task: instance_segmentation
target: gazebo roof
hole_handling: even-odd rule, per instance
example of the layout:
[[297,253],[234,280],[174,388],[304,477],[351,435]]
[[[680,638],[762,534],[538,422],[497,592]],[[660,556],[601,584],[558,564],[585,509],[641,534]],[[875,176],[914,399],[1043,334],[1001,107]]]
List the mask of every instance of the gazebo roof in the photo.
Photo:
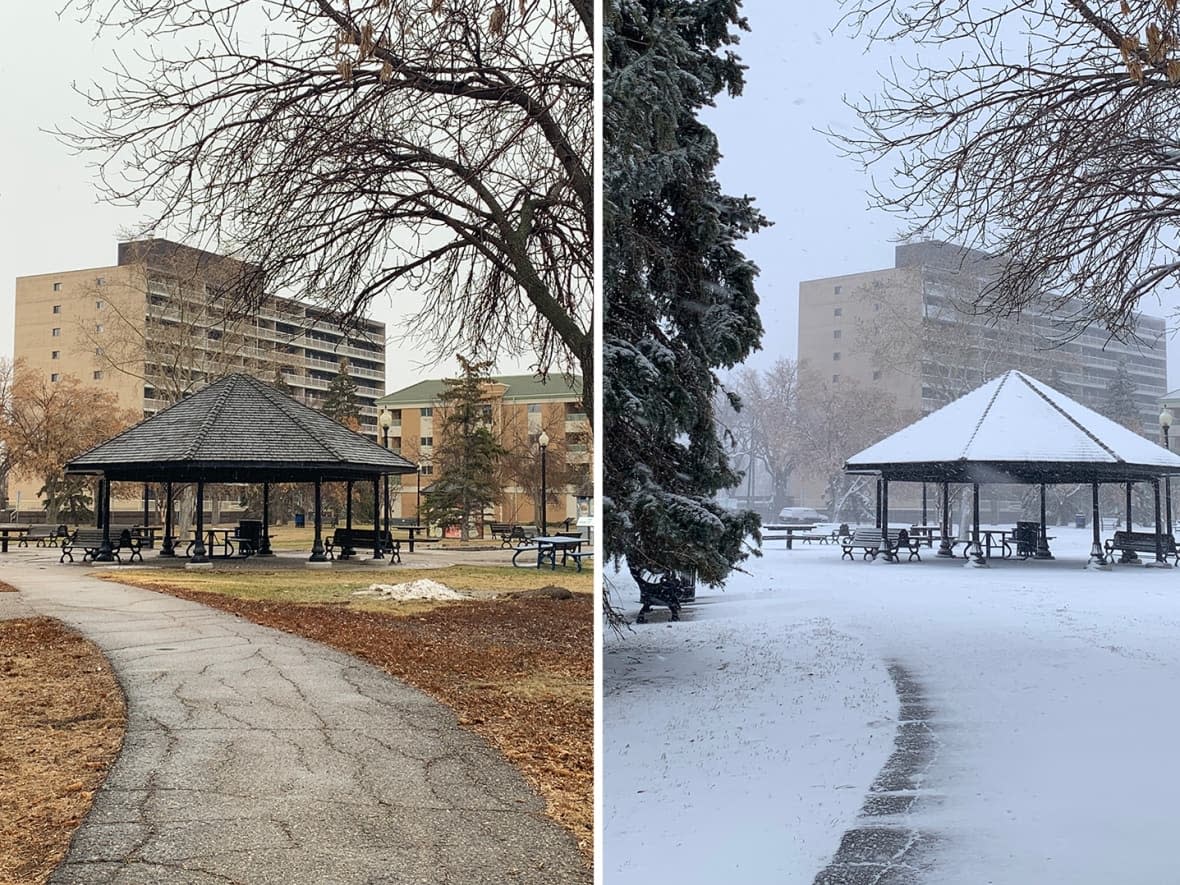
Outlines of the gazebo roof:
[[417,465],[289,397],[265,382],[244,374],[230,374],[74,459],[65,467],[68,473],[101,474],[112,480],[155,481],[259,482],[370,479],[379,474],[414,473]]
[[1019,371],[1011,370],[848,459],[845,471],[879,473],[888,479],[921,481],[1038,483],[1145,480],[1165,474],[1180,473],[1180,457]]

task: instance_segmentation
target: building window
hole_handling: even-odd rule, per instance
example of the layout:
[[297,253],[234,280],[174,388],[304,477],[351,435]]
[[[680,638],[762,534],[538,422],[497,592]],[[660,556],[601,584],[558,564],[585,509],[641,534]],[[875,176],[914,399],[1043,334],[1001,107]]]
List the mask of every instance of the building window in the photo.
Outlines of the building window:
[[872,374],[873,380],[879,380],[881,376],[881,370],[874,370]]
[[[101,286],[105,285],[105,277],[97,277],[96,282],[97,286]],[[101,307],[101,302],[100,305]]]
[[834,294],[838,295],[842,294],[842,286],[840,285],[835,285],[834,288]]
[[60,373],[51,373],[50,378],[51,382],[57,383],[60,379]]
[[420,471],[421,475],[426,476],[433,475],[433,464],[424,464],[420,466]]
[[541,405],[536,403],[531,403],[533,404],[528,404],[527,408],[528,414],[540,414],[541,410]]
[[832,382],[834,383],[838,383],[840,378],[839,374],[833,374],[832,378]]
[[873,307],[874,311],[879,311],[880,309],[880,303],[874,303]]
[[56,360],[60,358],[60,351],[51,351],[51,359]]
[[420,409],[420,417],[432,417],[432,407],[425,407]]
[[836,307],[833,311],[833,316],[838,317],[842,316],[842,307]]
[[96,347],[95,350],[95,355],[99,356],[104,355],[105,352],[103,347]]
[[840,339],[841,337],[841,329],[837,329],[833,331],[833,338],[836,339]]
[[103,370],[97,370],[93,372],[93,380],[102,380],[103,376]]
[[427,437],[420,437],[420,447],[432,447],[433,443],[433,439],[431,435]]
[[53,291],[60,291],[62,283],[58,282],[53,282],[52,287]]
[[52,305],[52,314],[60,314],[62,305],[58,304]]
[[96,300],[96,309],[100,310],[104,308],[105,304],[104,300]]
[[391,417],[394,423],[401,423],[402,414],[400,409],[390,410]]
[[52,337],[60,337],[61,329],[58,327],[54,327],[51,332]]
[[104,328],[103,324],[99,323],[95,324],[95,331],[98,332],[103,332]]
[[834,352],[832,357],[833,361],[839,361],[841,357],[841,356],[840,352]]

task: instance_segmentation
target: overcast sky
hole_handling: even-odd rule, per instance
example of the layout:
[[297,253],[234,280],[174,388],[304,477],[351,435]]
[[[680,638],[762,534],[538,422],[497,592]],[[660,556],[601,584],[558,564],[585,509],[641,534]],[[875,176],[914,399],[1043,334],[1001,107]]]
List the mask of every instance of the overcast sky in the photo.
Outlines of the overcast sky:
[[[842,158],[819,129],[851,130],[857,121],[842,99],[874,94],[890,58],[881,46],[867,54],[864,41],[837,27],[839,8],[835,0],[795,5],[768,0],[743,0],[743,10],[751,26],[736,50],[747,67],[745,92],[734,101],[723,97],[706,118],[718,134],[724,158],[718,174],[727,193],[754,195],[761,210],[774,224],[747,241],[745,251],[761,269],[758,285],[765,332],[762,351],[747,362],[762,369],[781,356],[795,358],[797,350],[798,283],[805,280],[893,266],[893,250],[902,225],[893,215],[868,210],[865,173],[852,159]],[[1168,389],[1180,388],[1180,351],[1177,347],[1174,319],[1169,318]],[[1144,313],[1167,316],[1180,307],[1180,297],[1168,295],[1166,308],[1156,300],[1140,304]]]
[[[0,57],[0,118],[6,122],[0,144],[0,354],[11,356],[13,347],[13,301],[16,276],[115,265],[119,231],[133,228],[141,218],[136,211],[116,209],[98,202],[89,158],[74,156],[45,130],[66,125],[72,117],[96,119],[85,101],[73,92],[72,83],[84,88],[93,81],[112,82],[102,69],[111,63],[114,43],[106,37],[95,43],[93,27],[54,14],[65,0],[36,0],[27,3],[5,2],[6,50]],[[453,363],[422,367],[427,354],[394,339],[387,348],[387,388],[392,391],[430,377],[444,377],[455,372]],[[375,300],[370,316],[386,323],[390,337],[396,335],[398,322],[416,309],[416,303],[402,295],[396,305],[389,296]],[[529,372],[528,361],[505,360],[497,366],[501,374]],[[134,48],[123,43],[117,49],[124,55]]]

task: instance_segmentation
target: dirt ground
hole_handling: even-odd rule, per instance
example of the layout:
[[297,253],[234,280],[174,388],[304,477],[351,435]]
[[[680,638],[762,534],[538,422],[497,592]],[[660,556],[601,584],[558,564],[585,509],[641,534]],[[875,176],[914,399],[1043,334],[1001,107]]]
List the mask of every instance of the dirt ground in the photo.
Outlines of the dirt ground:
[[138,584],[238,614],[250,620],[315,640],[362,658],[430,694],[455,710],[461,724],[484,736],[513,762],[545,799],[549,814],[572,833],[589,865],[593,856],[593,600],[591,594],[574,594],[572,599],[527,598],[470,601],[443,604],[406,613],[368,610],[337,603],[319,604],[267,601],[185,589],[161,581],[134,581]]
[[38,618],[0,621],[0,885],[32,885],[46,881],[67,850],[74,830],[88,811],[94,790],[101,784],[122,743],[125,718],[124,699],[106,660],[96,647],[54,619]]

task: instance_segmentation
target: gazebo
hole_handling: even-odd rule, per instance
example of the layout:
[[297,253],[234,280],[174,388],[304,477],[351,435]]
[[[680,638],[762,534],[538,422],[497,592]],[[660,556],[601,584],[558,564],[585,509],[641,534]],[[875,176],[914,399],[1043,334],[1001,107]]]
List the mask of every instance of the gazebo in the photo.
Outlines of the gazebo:
[[[196,535],[190,563],[209,563],[204,541],[204,487],[206,483],[261,483],[263,487],[263,523],[259,555],[272,555],[269,545],[269,483],[282,482],[315,483],[315,534],[310,562],[327,562],[322,536],[322,482],[341,481],[348,483],[347,523],[351,530],[353,482],[372,481],[375,501],[381,476],[417,472],[415,464],[288,396],[265,382],[244,374],[230,374],[77,457],[66,465],[66,473],[96,475],[101,479],[97,504],[104,538],[98,561],[111,561],[110,526],[110,482],[119,481],[166,484],[166,519],[161,556],[175,556],[172,540],[173,483],[196,483]],[[380,543],[375,544],[374,557],[380,559]]]
[[948,487],[951,482],[973,485],[973,524],[970,556],[976,564],[984,563],[979,543],[979,484],[984,483],[1040,484],[1041,490],[1037,558],[1052,558],[1048,551],[1045,512],[1045,485],[1063,483],[1091,484],[1093,539],[1089,565],[1098,568],[1105,564],[1100,535],[1098,487],[1103,483],[1126,483],[1129,513],[1132,483],[1150,481],[1154,490],[1157,540],[1162,538],[1159,477],[1180,474],[1180,457],[1019,371],[1009,371],[850,458],[844,468],[846,472],[879,476],[881,523],[887,527],[889,481],[942,483],[942,544],[938,554],[950,556]]

